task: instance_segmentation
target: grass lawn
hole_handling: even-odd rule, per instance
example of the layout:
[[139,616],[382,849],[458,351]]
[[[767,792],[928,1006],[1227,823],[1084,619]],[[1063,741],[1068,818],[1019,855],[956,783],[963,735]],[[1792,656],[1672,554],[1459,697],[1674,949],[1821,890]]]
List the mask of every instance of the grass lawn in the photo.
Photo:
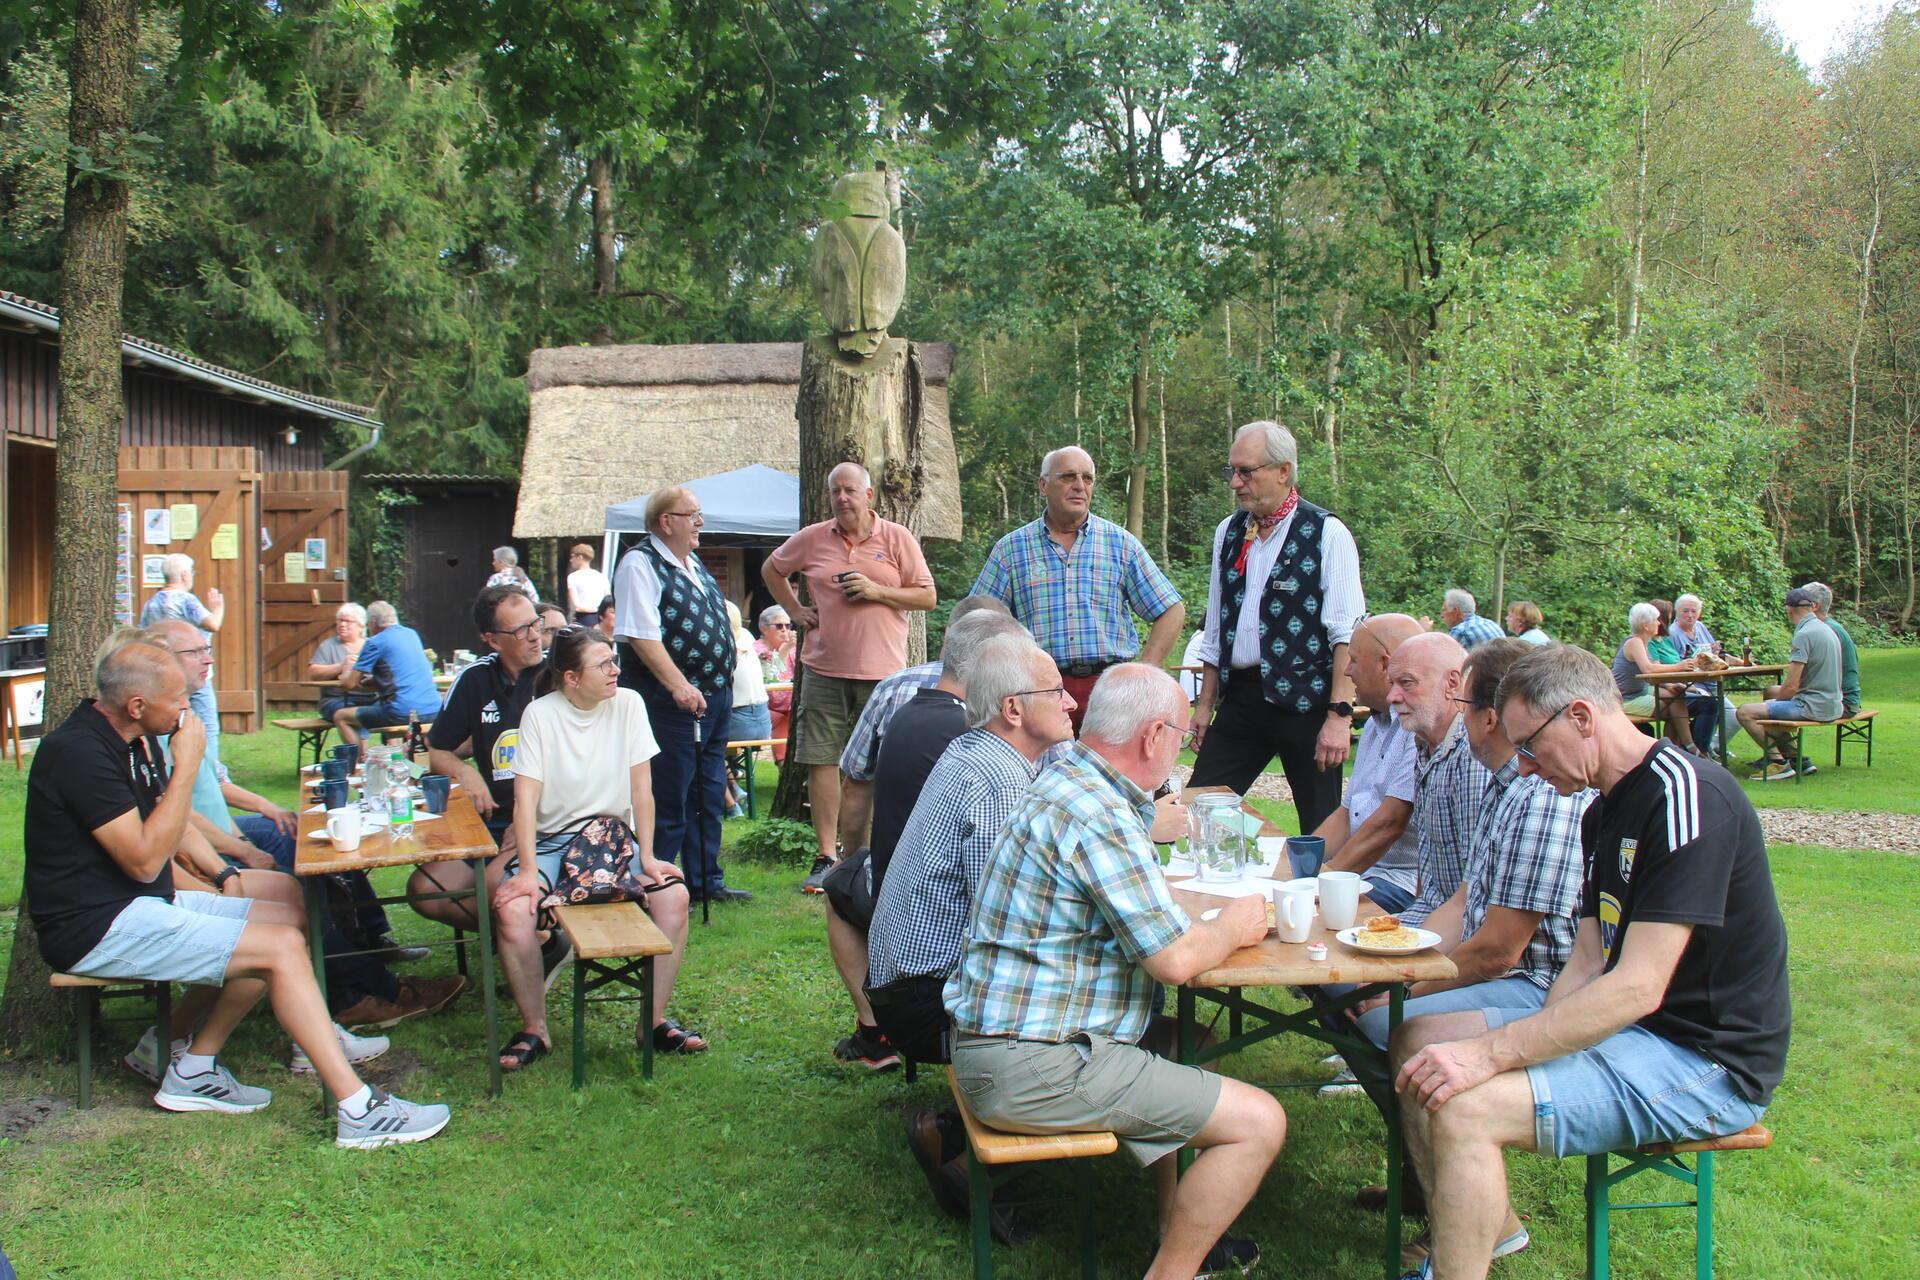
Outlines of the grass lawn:
[[[829,1045],[849,1028],[848,1006],[827,959],[818,901],[794,892],[801,872],[739,865],[729,878],[759,895],[696,926],[675,1013],[716,1041],[701,1059],[658,1061],[655,1081],[642,1082],[624,1008],[590,1010],[590,1087],[572,1092],[564,1049],[487,1099],[477,995],[464,994],[449,1013],[397,1028],[387,1081],[407,1096],[453,1104],[453,1126],[427,1146],[366,1154],[336,1151],[311,1083],[285,1072],[286,1041],[264,1014],[248,1020],[226,1055],[241,1078],[276,1089],[276,1105],[257,1117],[172,1116],[150,1107],[147,1088],[116,1065],[100,1072],[92,1113],[68,1113],[0,1147],[0,1241],[24,1276],[412,1277],[430,1275],[878,1277],[967,1275],[966,1229],[936,1209],[901,1138],[902,1108],[936,1104],[945,1082],[859,1075],[831,1060]],[[1902,855],[1776,846],[1773,867],[1790,928],[1796,1028],[1788,1075],[1768,1116],[1776,1147],[1720,1160],[1717,1211],[1721,1274],[1775,1278],[1905,1274],[1920,1222],[1920,1051],[1910,1001],[1920,979],[1920,862]],[[1379,1123],[1364,1099],[1287,1090],[1290,1142],[1241,1222],[1268,1256],[1260,1274],[1295,1277],[1377,1277],[1379,1221],[1350,1205],[1354,1186],[1381,1178]],[[1886,707],[1873,773],[1843,801],[1856,769],[1751,790],[1836,807],[1915,808],[1920,790],[1896,752],[1920,753],[1899,727],[1920,700],[1920,653],[1867,656],[1868,705]],[[1581,1162],[1512,1157],[1516,1207],[1530,1219],[1534,1246],[1495,1271],[1512,1280],[1578,1275],[1583,1268]],[[1138,1274],[1151,1251],[1152,1200],[1146,1177],[1122,1155],[1099,1164],[1107,1274]],[[1690,1269],[1689,1217],[1630,1214],[1614,1224],[1615,1275],[1664,1278]],[[225,740],[227,763],[254,789],[290,802],[291,735],[273,731]],[[1074,1265],[1071,1215],[1062,1207],[1023,1248],[996,1252],[1002,1276],[1070,1275]],[[1229,1073],[1260,1081],[1316,1079],[1317,1045],[1287,1039],[1228,1060]],[[0,765],[0,907],[18,897],[21,782]],[[0,1068],[0,1104],[45,1095],[72,1098],[71,1066],[30,1062]],[[563,1047],[569,1025],[565,983],[555,989],[553,1029]],[[426,939],[440,932],[399,910],[401,932]],[[437,950],[424,971],[451,972],[451,956]],[[11,944],[11,916],[0,916],[0,958]]]

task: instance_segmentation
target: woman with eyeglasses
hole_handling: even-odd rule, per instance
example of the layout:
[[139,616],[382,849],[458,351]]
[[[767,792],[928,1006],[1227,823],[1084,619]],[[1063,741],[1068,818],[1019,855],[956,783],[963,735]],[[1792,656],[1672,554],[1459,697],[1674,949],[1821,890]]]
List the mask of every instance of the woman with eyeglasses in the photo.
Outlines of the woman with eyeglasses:
[[656,960],[653,1009],[644,1012],[634,1035],[651,1035],[656,1051],[691,1053],[707,1048],[704,1037],[665,1016],[686,944],[689,896],[677,869],[653,856],[654,807],[649,762],[658,751],[644,702],[636,692],[618,687],[619,667],[612,647],[596,629],[573,625],[558,635],[536,686],[538,695],[523,713],[514,763],[514,826],[516,855],[506,866],[495,896],[502,961],[524,1027],[503,1049],[500,1062],[507,1071],[523,1069],[550,1051],[538,935],[539,903],[560,878],[565,851],[585,824],[598,817],[618,817],[632,830],[638,850],[638,872],[649,886],[643,906],[674,948]]
[[[764,684],[792,681],[796,648],[796,631],[787,610],[776,604],[764,609],[759,616],[760,638],[754,645],[754,652],[759,658]],[[785,740],[788,734],[792,706],[792,689],[769,690],[770,736],[780,742],[773,750],[776,763],[783,764],[786,757]]]

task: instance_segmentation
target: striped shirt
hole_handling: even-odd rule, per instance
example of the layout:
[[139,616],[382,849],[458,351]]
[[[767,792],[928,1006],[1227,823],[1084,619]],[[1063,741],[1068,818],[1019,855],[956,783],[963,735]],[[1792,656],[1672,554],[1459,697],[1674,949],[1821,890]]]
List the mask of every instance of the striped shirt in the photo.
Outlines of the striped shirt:
[[959,965],[946,984],[943,997],[957,1034],[1000,1035],[1059,1044],[1080,1033],[1103,1035],[1125,1043],[1138,1043],[1160,1001],[1159,986],[1139,962],[1173,943],[1188,931],[1191,921],[1171,897],[1150,834],[1154,808],[1150,796],[1086,746],[1076,742],[1059,762],[1041,771],[1015,808],[992,851],[977,890]]
[[1006,603],[1014,617],[1030,630],[1039,646],[1063,666],[1078,662],[1132,660],[1142,648],[1133,615],[1153,621],[1182,600],[1178,592],[1138,539],[1121,526],[1091,513],[1078,531],[1070,555],[1049,535],[1044,516],[1009,532],[995,544],[971,589],[971,594],[990,594]]
[[929,774],[903,830],[881,886],[868,933],[868,986],[880,987],[904,977],[947,977],[958,961],[974,891],[1007,818],[1034,777],[1037,766],[996,733],[980,727],[959,735],[949,746]]
[[1416,744],[1416,793],[1414,818],[1419,830],[1420,889],[1415,901],[1401,916],[1404,924],[1418,925],[1449,899],[1462,883],[1469,846],[1481,813],[1495,790],[1491,774],[1474,758],[1468,744],[1464,718],[1456,714],[1448,736],[1439,748],[1430,751],[1422,741]]
[[1543,914],[1519,961],[1503,977],[1520,977],[1548,989],[1572,953],[1584,883],[1584,862],[1581,840],[1581,818],[1597,793],[1590,789],[1564,797],[1538,776],[1520,777],[1518,753],[1492,775],[1495,794],[1475,833],[1464,874],[1466,889],[1461,940],[1472,937],[1483,925],[1490,906]]
[[850,780],[865,782],[873,781],[877,762],[880,739],[895,713],[921,691],[939,683],[943,666],[937,661],[903,669],[881,680],[874,688],[844,748],[839,764],[840,771]]

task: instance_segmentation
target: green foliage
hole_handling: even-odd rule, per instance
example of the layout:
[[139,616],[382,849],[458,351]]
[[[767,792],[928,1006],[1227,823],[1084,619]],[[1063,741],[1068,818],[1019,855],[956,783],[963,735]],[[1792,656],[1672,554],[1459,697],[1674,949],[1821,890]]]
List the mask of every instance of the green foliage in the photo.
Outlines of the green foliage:
[[744,833],[728,850],[732,857],[756,864],[784,867],[807,867],[818,853],[818,841],[812,828],[804,823],[778,818],[766,817],[749,826]]
[[405,530],[397,512],[421,501],[414,492],[383,487],[363,486],[353,490],[350,499],[350,526],[353,532],[351,577],[357,594],[366,601],[403,599],[408,571]]

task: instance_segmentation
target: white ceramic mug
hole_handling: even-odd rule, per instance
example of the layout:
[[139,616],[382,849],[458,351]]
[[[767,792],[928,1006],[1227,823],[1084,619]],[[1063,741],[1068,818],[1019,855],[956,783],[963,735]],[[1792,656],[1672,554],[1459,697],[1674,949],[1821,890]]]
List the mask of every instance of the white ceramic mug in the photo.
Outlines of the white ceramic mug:
[[1352,872],[1333,871],[1320,873],[1316,880],[1322,920],[1327,928],[1335,931],[1351,927],[1356,923],[1360,890],[1361,876]]
[[1273,891],[1273,902],[1278,940],[1287,943],[1304,943],[1309,938],[1315,913],[1315,884],[1309,880],[1294,883],[1277,885]]
[[358,805],[350,805],[329,810],[327,815],[326,830],[329,838],[337,849],[344,852],[357,851],[363,835],[361,815]]

